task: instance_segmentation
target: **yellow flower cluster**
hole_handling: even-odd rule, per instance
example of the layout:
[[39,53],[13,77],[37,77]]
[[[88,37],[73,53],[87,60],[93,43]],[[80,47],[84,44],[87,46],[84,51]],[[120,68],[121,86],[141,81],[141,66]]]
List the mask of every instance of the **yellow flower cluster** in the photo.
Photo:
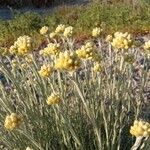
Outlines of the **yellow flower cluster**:
[[58,44],[50,43],[47,45],[47,47],[40,51],[40,54],[45,56],[52,55],[58,55],[60,51],[60,44],[56,43]]
[[20,36],[14,44],[14,46],[13,44],[10,48],[10,53],[20,55],[24,55],[31,51],[33,48],[33,42],[31,38],[32,37],[26,36]]
[[69,71],[73,71],[79,68],[81,64],[81,61],[76,54],[77,53],[73,53],[72,51],[72,53],[65,51],[63,54],[62,51],[59,55],[58,59],[56,59],[55,64],[55,68],[57,69]]
[[94,60],[97,56],[97,52],[95,48],[93,43],[91,42],[87,42],[87,43],[80,48],[81,49],[76,50],[76,52],[79,58],[86,59]]
[[42,35],[46,35],[48,32],[49,28],[47,26],[43,26],[40,30],[40,34]]
[[57,35],[57,33],[53,32],[52,31],[49,35],[50,38],[52,39],[56,37]]
[[28,147],[27,146],[26,150],[34,150],[32,148]]
[[44,77],[48,77],[53,73],[53,69],[50,65],[46,64],[45,64],[42,66],[41,67],[40,71],[38,71],[40,75],[40,76]]
[[52,105],[57,104],[61,102],[60,96],[57,94],[52,93],[47,99],[47,103],[48,105]]
[[95,63],[94,64],[93,71],[96,72],[101,72],[103,70],[101,64],[97,62]]
[[146,42],[145,41],[144,48],[144,49],[149,51],[150,54],[150,40]]
[[58,34],[59,33],[63,33],[65,29],[65,25],[61,24],[60,25],[59,24],[55,30],[55,33]]
[[73,32],[73,27],[71,26],[65,27],[65,25],[61,24],[57,26],[55,30],[55,31],[50,33],[49,36],[52,40],[54,38],[58,35],[61,34],[65,37],[68,38],[72,36]]
[[141,136],[146,137],[150,135],[150,124],[147,122],[141,120],[139,121],[135,120],[134,123],[134,124],[135,125],[131,126],[130,133],[134,136],[138,137]]
[[13,130],[15,128],[19,127],[22,121],[22,118],[15,113],[11,113],[13,114],[6,116],[5,123],[4,122],[4,127],[9,130]]
[[106,42],[111,42],[113,38],[112,35],[107,35],[106,40]]
[[132,40],[131,39],[131,35],[126,32],[127,33],[117,32],[114,34],[114,38],[113,38],[111,43],[114,48],[121,49],[127,49],[131,46]]
[[92,32],[92,36],[97,38],[98,37],[100,36],[102,30],[100,28],[96,27],[97,28],[94,28]]
[[71,26],[69,26],[65,28],[64,33],[63,32],[64,37],[71,37],[73,33],[73,27]]

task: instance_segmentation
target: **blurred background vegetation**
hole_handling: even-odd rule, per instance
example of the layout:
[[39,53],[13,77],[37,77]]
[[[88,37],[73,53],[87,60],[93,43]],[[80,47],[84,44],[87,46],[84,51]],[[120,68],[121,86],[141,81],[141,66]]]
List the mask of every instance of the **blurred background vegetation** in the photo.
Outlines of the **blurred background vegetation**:
[[[55,27],[59,24],[63,24],[70,25],[74,26],[76,30],[75,32],[76,38],[81,40],[82,38],[86,38],[90,36],[90,31],[93,27],[100,26],[104,29],[104,35],[113,33],[116,31],[127,31],[136,35],[139,34],[146,34],[150,33],[150,5],[149,0],[141,0],[137,1],[133,0],[90,0],[90,2],[86,4],[74,5],[67,5],[63,2],[71,2],[71,0],[65,0],[61,3],[64,5],[60,5],[53,10],[46,14],[40,15],[37,13],[30,12],[22,13],[18,13],[20,12],[14,13],[13,19],[9,20],[0,20],[0,46],[5,47],[9,47],[14,41],[18,36],[25,35],[29,35],[36,38],[37,42],[40,44],[42,38],[39,34],[39,29],[45,25],[49,26],[51,31],[53,31]],[[29,4],[35,4],[32,2],[39,3],[44,1],[42,0],[10,0],[4,1],[6,0],[1,0],[1,6],[3,1],[3,5],[8,3],[12,5],[16,3],[21,3],[20,6],[24,5],[25,1],[28,1]],[[45,0],[46,3],[49,4],[52,2],[57,2],[58,4],[60,0]]]

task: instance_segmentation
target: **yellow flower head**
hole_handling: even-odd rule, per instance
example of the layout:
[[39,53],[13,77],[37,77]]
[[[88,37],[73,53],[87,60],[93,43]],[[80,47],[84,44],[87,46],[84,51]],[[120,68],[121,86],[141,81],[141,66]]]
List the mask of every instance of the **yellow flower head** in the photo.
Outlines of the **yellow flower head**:
[[42,35],[46,35],[48,32],[49,28],[47,26],[43,26],[40,30],[40,34]]
[[81,49],[76,50],[76,52],[79,58],[86,59],[95,60],[96,57],[97,59],[97,52],[95,48],[93,43],[91,42],[87,42],[87,43],[80,48]]
[[22,122],[22,118],[15,113],[11,113],[13,114],[6,116],[5,122],[4,123],[4,127],[9,130],[12,130],[20,126],[21,122]]
[[56,37],[57,35],[57,33],[53,32],[52,31],[49,35],[50,38],[52,39]]
[[131,46],[132,42],[131,35],[126,32],[126,33],[117,32],[114,34],[114,38],[113,38],[111,43],[113,47],[117,48],[118,49],[127,49]]
[[73,33],[73,27],[71,26],[67,27],[66,27],[63,34],[65,38],[66,37],[71,37]]
[[22,36],[18,38],[16,42],[15,42],[13,46],[10,47],[10,53],[20,55],[24,55],[28,53],[32,50],[33,50],[33,44],[34,44],[31,38],[32,37],[26,36]]
[[144,48],[150,55],[150,40],[146,42],[145,41]]
[[52,105],[57,104],[61,102],[60,96],[57,94],[52,93],[47,99],[47,103],[48,105]]
[[39,72],[40,76],[45,77],[49,77],[53,72],[53,68],[49,65],[43,64],[45,65],[41,66],[41,68]]
[[59,55],[58,59],[56,59],[55,64],[55,68],[57,69],[69,71],[73,71],[79,68],[81,64],[81,62],[77,55],[75,54],[77,53],[73,53],[72,51],[72,53],[65,51],[63,54],[62,51]]
[[63,33],[65,29],[65,25],[61,24],[59,25],[58,25],[55,31],[56,34],[61,33]]
[[107,35],[106,40],[106,42],[111,42],[113,38],[112,35]]
[[92,34],[93,37],[99,37],[101,33],[102,30],[99,28],[97,27],[93,29]]
[[101,64],[97,62],[95,63],[94,64],[93,71],[96,72],[101,72],[103,70]]
[[28,147],[27,146],[26,150],[34,150],[32,148]]
[[130,133],[134,136],[138,137],[141,136],[145,137],[150,136],[150,124],[147,122],[141,120],[139,121],[135,120],[133,126],[131,126],[130,131]]
[[47,46],[47,47],[40,51],[40,54],[45,56],[52,55],[58,55],[60,51],[60,44],[49,43]]

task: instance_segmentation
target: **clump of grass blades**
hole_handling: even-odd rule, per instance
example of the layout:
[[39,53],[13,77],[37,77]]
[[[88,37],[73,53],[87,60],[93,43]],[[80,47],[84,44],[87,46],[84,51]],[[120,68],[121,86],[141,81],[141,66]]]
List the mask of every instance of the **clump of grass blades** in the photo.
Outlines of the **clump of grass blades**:
[[[49,36],[49,28],[44,27],[40,30],[47,42],[46,47],[39,51],[33,51],[37,45],[30,37],[26,36],[20,37],[9,50],[5,49],[1,55],[0,64],[0,70],[4,77],[0,85],[0,126],[1,130],[0,139],[9,149],[24,149],[28,147],[39,150],[58,149],[86,149],[88,150],[99,149],[103,150],[130,149],[134,141],[129,133],[129,129],[134,119],[139,119],[143,106],[146,102],[143,90],[148,87],[148,68],[141,68],[140,72],[141,76],[140,85],[138,92],[135,92],[134,80],[133,80],[135,64],[139,60],[139,56],[143,58],[145,67],[149,56],[149,44],[147,43],[145,49],[141,50],[133,46],[133,41],[129,34],[117,33],[113,36],[107,37],[107,44],[101,36],[102,29],[96,27],[92,33],[93,37],[89,38],[89,40],[84,42],[82,47],[76,43],[73,37],[73,28],[59,25],[53,33],[53,36]],[[21,118],[22,124],[14,124],[16,119],[14,119],[9,116],[5,119],[6,115],[13,114],[17,118]],[[149,148],[145,143],[145,150]],[[4,120],[5,122],[5,129],[4,126]],[[12,130],[10,131],[10,126]]]

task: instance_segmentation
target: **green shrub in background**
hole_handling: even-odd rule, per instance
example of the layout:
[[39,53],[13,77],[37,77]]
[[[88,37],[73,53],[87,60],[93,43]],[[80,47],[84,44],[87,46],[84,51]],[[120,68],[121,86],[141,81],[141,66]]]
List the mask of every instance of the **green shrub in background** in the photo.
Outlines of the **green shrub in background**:
[[38,37],[39,41],[41,38],[38,33],[39,27],[46,25],[50,27],[50,30],[53,30],[56,25],[62,23],[71,25],[75,27],[77,32],[76,33],[77,37],[81,37],[84,35],[89,35],[89,29],[98,26],[102,26],[106,34],[114,32],[118,30],[127,31],[133,33],[146,33],[150,31],[150,11],[148,3],[141,3],[135,8],[133,8],[132,4],[118,3],[105,5],[98,2],[94,2],[84,6],[83,5],[79,6],[62,6],[53,11],[45,15],[40,16],[39,14],[26,12],[28,13],[16,15],[14,19],[7,21],[0,21],[0,28],[1,26],[0,35],[0,46],[7,46],[9,47],[12,43],[18,36],[26,34]]

